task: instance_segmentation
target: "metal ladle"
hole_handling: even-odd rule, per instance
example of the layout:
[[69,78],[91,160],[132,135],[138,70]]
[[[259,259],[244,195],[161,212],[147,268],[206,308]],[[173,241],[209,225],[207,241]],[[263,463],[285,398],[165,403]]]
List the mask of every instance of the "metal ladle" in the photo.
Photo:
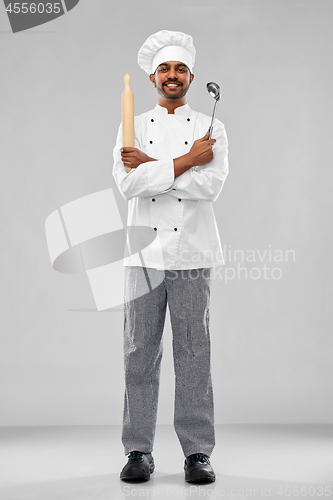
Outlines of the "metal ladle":
[[209,138],[211,138],[212,133],[213,129],[213,125],[212,127],[216,106],[217,102],[220,100],[221,94],[221,90],[218,84],[217,84],[213,82],[209,82],[206,86],[207,90],[209,93],[215,100],[211,122],[211,124],[208,131],[209,131]]

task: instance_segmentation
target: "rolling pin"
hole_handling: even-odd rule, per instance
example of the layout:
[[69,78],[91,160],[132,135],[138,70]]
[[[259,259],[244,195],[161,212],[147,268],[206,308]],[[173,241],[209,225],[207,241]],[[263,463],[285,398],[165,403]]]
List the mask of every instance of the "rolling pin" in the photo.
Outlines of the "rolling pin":
[[[130,75],[127,73],[124,78],[125,87],[122,96],[122,118],[123,140],[123,147],[135,147],[134,124],[134,95],[131,91],[130,86]],[[126,167],[126,172],[128,172],[132,169],[130,167]]]

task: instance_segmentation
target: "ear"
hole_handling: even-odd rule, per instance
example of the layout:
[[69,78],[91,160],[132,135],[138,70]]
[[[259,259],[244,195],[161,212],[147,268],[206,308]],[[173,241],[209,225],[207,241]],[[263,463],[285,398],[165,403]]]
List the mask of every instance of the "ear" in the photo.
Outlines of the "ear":
[[194,74],[191,73],[190,76],[190,82],[191,84],[194,78]]
[[153,83],[154,87],[156,87],[155,76],[154,74],[150,74],[149,77],[150,81]]

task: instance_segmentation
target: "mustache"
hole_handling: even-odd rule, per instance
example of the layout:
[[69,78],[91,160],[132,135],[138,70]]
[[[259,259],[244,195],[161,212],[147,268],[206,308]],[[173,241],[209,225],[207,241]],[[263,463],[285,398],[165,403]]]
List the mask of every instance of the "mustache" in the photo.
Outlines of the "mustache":
[[170,83],[175,83],[179,85],[182,85],[182,83],[177,80],[171,80],[171,79],[163,83],[163,85],[166,85]]

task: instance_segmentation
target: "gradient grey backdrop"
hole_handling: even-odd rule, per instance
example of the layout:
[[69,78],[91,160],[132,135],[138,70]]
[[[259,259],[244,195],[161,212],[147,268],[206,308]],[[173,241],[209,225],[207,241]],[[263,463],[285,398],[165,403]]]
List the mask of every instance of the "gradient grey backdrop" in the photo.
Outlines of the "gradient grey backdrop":
[[[0,367],[0,425],[121,424],[123,396],[122,311],[96,312],[86,275],[55,273],[50,264],[43,225],[48,215],[65,203],[112,186],[124,221],[127,207],[112,179],[112,151],[121,117],[120,99],[125,72],[131,73],[136,115],[154,107],[157,96],[145,73],[136,65],[137,50],[149,35],[161,29],[179,30],[192,34],[197,50],[194,81],[187,98],[192,108],[210,115],[214,103],[204,88],[209,80],[217,81],[224,91],[216,116],[225,123],[230,145],[230,173],[215,209],[222,242],[228,250],[281,251],[294,250],[295,260],[277,263],[268,258],[245,263],[226,254],[229,274],[240,264],[253,274],[225,282],[223,273],[212,281],[211,329],[216,422],[283,423],[291,422],[328,423],[333,421],[332,387],[333,381],[331,320],[330,316],[332,239],[331,235],[332,145],[332,27],[333,3],[329,0],[234,0],[140,1],[82,0],[72,11],[52,22],[19,34],[11,34],[4,7],[0,4],[1,95],[1,273],[2,295]],[[174,386],[169,317],[165,335],[158,423],[172,423]],[[281,269],[281,279],[264,279],[262,267]]]

